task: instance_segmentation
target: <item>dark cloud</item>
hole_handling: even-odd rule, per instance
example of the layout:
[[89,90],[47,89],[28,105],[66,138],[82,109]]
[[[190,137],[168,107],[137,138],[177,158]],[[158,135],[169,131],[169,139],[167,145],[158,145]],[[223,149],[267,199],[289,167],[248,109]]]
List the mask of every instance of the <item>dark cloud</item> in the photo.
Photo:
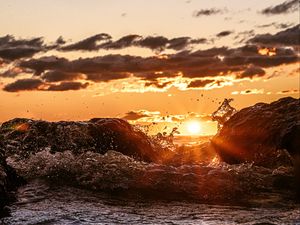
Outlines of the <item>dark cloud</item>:
[[223,10],[214,8],[210,8],[212,9],[202,9],[195,12],[194,15],[196,17],[205,16],[209,16],[223,13]]
[[171,81],[163,82],[156,80],[152,80],[154,81],[149,81],[145,83],[145,87],[153,86],[157,88],[163,88],[167,87],[167,86],[172,84],[172,83]]
[[33,70],[35,75],[40,75],[42,73],[41,78],[48,82],[67,81],[79,79],[84,79],[89,80],[95,82],[105,82],[118,79],[128,78],[130,75],[126,70],[121,68],[123,66],[128,62],[128,67],[134,67],[134,62],[130,63],[133,59],[137,59],[141,57],[128,56],[112,55],[107,55],[107,56],[74,60],[75,61],[70,61],[65,58],[60,58],[52,56],[50,57],[44,57],[37,59],[33,59],[26,61],[21,62],[20,65],[21,67]]
[[134,73],[152,71],[156,71],[165,70],[169,65],[164,65],[163,60],[156,57],[149,57],[145,58],[137,56],[123,55],[117,55],[111,55],[101,56],[90,58],[81,58],[76,60],[70,61],[64,58],[48,57],[43,57],[39,59],[34,59],[21,62],[20,64],[22,67],[29,68],[33,70],[38,74],[47,70],[56,70],[66,72],[80,73],[87,74],[109,74],[111,75],[119,73]]
[[113,80],[124,79],[130,77],[130,74],[125,72],[119,72],[113,73],[108,72],[104,73],[87,73],[86,76],[86,80],[92,81],[95,82],[108,82]]
[[232,31],[226,30],[228,31],[223,31],[217,34],[216,36],[219,38],[228,36],[232,34],[234,32]]
[[145,111],[129,111],[131,112],[127,112],[125,116],[124,115],[123,119],[130,120],[137,120],[142,118],[149,117],[149,115],[145,114]]
[[[161,36],[150,36],[144,37],[135,34],[127,35],[115,41],[113,41],[111,36],[107,34],[98,34],[73,44],[61,47],[60,50],[65,51],[75,51],[79,50],[92,51],[97,51],[100,49],[113,50],[117,49],[121,49],[129,47],[137,47],[148,48],[154,51],[158,51],[159,52],[165,50],[165,49],[182,50],[186,48],[191,45],[207,43],[207,40],[203,38],[197,39],[193,39],[189,37],[180,37],[171,39]],[[101,43],[102,40],[105,43]]]
[[83,75],[79,73],[72,73],[57,71],[53,70],[55,71],[49,71],[43,74],[42,74],[41,78],[46,81],[49,82],[69,81],[75,80],[78,79],[83,78]]
[[43,39],[41,37],[29,39],[21,39],[17,40],[11,35],[5,35],[7,36],[0,37],[0,46],[5,46],[14,47],[25,46],[38,47],[42,47],[44,42],[43,43]]
[[[237,78],[247,78],[260,77],[265,75],[264,69],[271,67],[287,64],[299,62],[299,56],[293,47],[286,48],[287,44],[295,46],[299,41],[295,38],[299,31],[299,25],[294,27],[277,33],[273,35],[269,34],[265,35],[257,35],[248,42],[255,43],[236,48],[221,47],[195,51],[185,50],[189,44],[197,40],[186,37],[167,39],[160,36],[143,38],[137,35],[127,36],[120,39],[115,42],[111,41],[102,46],[104,48],[122,48],[128,46],[141,46],[140,43],[143,43],[143,47],[159,50],[166,48],[179,49],[185,49],[173,54],[168,54],[146,57],[127,55],[112,54],[88,58],[81,58],[74,60],[70,60],[65,58],[52,56],[17,61],[13,66],[17,69],[9,75],[14,76],[20,71],[25,71],[32,74],[33,78],[37,75],[44,84],[43,88],[38,87],[37,90],[45,90],[45,85],[52,90],[57,89],[64,89],[65,86],[58,86],[57,82],[67,81],[106,82],[118,79],[125,79],[131,77],[136,77],[143,81],[144,85],[148,87],[166,88],[172,85],[170,81],[162,78],[173,78],[177,76],[181,76],[195,79],[195,82],[190,82],[189,87],[205,86],[205,80],[213,79],[221,75],[225,76],[229,74],[237,74]],[[216,78],[212,86],[223,86]],[[261,50],[261,45],[266,46],[265,42],[274,44]],[[0,41],[6,43],[8,38],[2,38]],[[79,90],[88,86],[79,86]],[[10,90],[9,84],[5,90]]]
[[213,82],[216,80],[211,80],[207,79],[209,80],[194,80],[192,81],[188,84],[187,88],[195,88],[204,87],[208,85],[209,84],[215,83]]
[[[199,50],[192,52],[193,53],[188,52],[186,52],[190,54],[194,57],[201,57],[199,58],[214,57],[220,55],[229,55],[234,52],[234,50],[226,47],[214,48],[216,47],[204,50]],[[177,56],[181,54],[183,53],[178,53]]]
[[137,41],[141,39],[142,37],[138,35],[132,34],[134,35],[129,35],[125,36],[114,42],[112,41],[110,41],[101,45],[100,48],[109,49],[120,49],[137,45]]
[[249,65],[253,64],[253,65],[267,68],[270,67],[278,66],[284,64],[295,63],[299,61],[299,57],[295,55],[289,56],[265,56],[259,55],[261,56],[245,57],[238,56],[234,57],[229,57],[225,58],[225,62],[229,67],[229,65],[233,67],[234,66]]
[[271,15],[284,14],[292,12],[297,11],[298,8],[299,10],[299,0],[288,0],[290,1],[286,1],[278,5],[269,7],[262,10],[261,13],[267,15]]
[[84,89],[88,87],[89,83],[73,82],[63,82],[57,85],[53,84],[51,85],[46,89],[44,90],[51,91],[62,91],[77,90]]
[[265,71],[260,67],[256,66],[252,66],[252,65],[250,66],[242,73],[237,77],[240,78],[246,78],[244,77],[252,78],[256,76],[263,76],[265,75]]
[[97,51],[101,49],[110,50],[124,49],[130,47],[136,47],[147,48],[156,52],[160,52],[166,49],[172,49],[177,51],[185,49],[193,45],[208,43],[208,39],[202,38],[194,39],[190,37],[180,37],[169,39],[162,36],[150,36],[144,37],[135,34],[127,35],[115,41],[112,38],[109,34],[101,33],[102,34],[97,34],[75,43],[66,45],[66,41],[60,36],[54,43],[46,45],[43,40],[43,38],[23,39],[16,40],[13,36],[8,35],[0,38],[0,58],[12,61],[18,59],[31,57],[37,53],[42,52],[46,52],[50,50],[67,51]]
[[77,90],[87,88],[89,84],[88,83],[74,82],[62,82],[58,84],[51,83],[47,83],[39,79],[31,78],[27,79],[23,79],[17,80],[15,82],[8,84],[4,86],[3,90],[9,92],[30,91],[60,91]]
[[[176,50],[181,50],[186,48],[190,43],[191,38],[187,37],[182,37],[178,38],[174,38],[170,40],[169,40],[168,44],[168,48]],[[194,43],[196,42],[195,40]]]
[[66,51],[74,51],[76,50],[89,51],[99,50],[99,46],[98,42],[105,41],[107,41],[111,39],[111,36],[107,34],[103,33],[102,33],[90,37],[76,43],[61,47],[61,50]]
[[179,38],[174,38],[169,40],[166,47],[167,49],[171,49],[179,51],[181,51],[188,48],[189,47],[193,45],[201,44],[205,44],[211,42],[205,38],[191,39],[193,38],[187,37],[177,37]]
[[254,64],[255,65],[267,68],[270,67],[278,66],[286,64],[296,63],[299,62],[299,58],[300,57],[292,55],[294,56],[281,56],[270,58],[272,57],[266,57],[266,56],[261,58],[257,57],[250,58],[249,61],[249,62]]
[[137,35],[128,35],[114,42],[108,43],[109,44],[104,44],[103,47],[107,49],[119,49],[127,47],[134,47],[132,46],[139,47],[148,48],[155,51],[162,51],[166,49],[181,50],[185,49],[186,48],[191,45],[207,43],[207,39],[202,38],[198,39],[193,39],[189,37],[181,37],[170,39],[167,38],[162,36],[149,36],[145,38],[141,36]]
[[42,81],[39,79],[19,79],[21,80],[16,80],[16,81],[7,85],[3,88],[4,91],[11,92],[25,91],[30,90],[37,90],[43,85],[43,81]]
[[158,36],[154,37],[150,36],[148,37],[147,37],[138,42],[138,44],[139,46],[149,48],[153,50],[158,50],[162,51],[168,43],[169,41],[168,39],[162,36]]
[[300,31],[300,26],[299,24],[295,26],[279,32],[273,35],[271,34],[265,34],[257,35],[253,38],[248,41],[252,43],[253,43],[269,45],[274,45],[293,46],[300,45],[300,37],[299,39]]
[[91,58],[79,59],[71,61],[64,58],[49,57],[45,57],[38,59],[33,59],[21,62],[19,66],[28,69],[33,70],[37,75],[49,70],[62,72],[62,81],[67,73],[84,74],[86,80],[90,80],[96,82],[100,82],[126,78],[133,76],[149,81],[153,81],[162,77],[172,77],[177,76],[179,72],[182,72],[184,77],[199,78],[209,76],[218,76],[220,73],[225,74],[233,72],[245,71],[251,65],[261,67],[270,67],[288,63],[295,63],[300,59],[292,49],[280,48],[276,48],[276,55],[271,56],[267,55],[260,55],[258,46],[252,45],[248,45],[236,49],[222,48],[213,48],[205,50],[200,50],[193,52],[186,51],[168,55],[164,58],[154,57],[145,57],[122,55],[109,55]]
[[26,39],[22,39],[16,40],[13,36],[9,35],[7,35],[3,37],[0,37],[0,58],[2,58],[6,60],[14,60],[22,58],[31,57],[35,54],[42,51],[44,51],[48,48],[44,45],[43,39],[39,37],[40,38]]
[[38,59],[32,59],[25,61],[20,62],[20,67],[31,69],[33,70],[35,75],[39,75],[45,71],[48,70],[55,70],[59,71],[60,70],[65,70],[68,66],[69,62],[70,61],[65,58],[58,57],[54,56],[50,56],[46,57],[42,57]]
[[66,43],[66,42],[61,35],[56,41],[57,46],[58,45],[62,45]]
[[3,59],[13,60],[21,58],[30,57],[37,53],[41,51],[42,50],[34,48],[26,47],[21,47],[17,48],[10,48],[0,49],[0,57],[5,58]]

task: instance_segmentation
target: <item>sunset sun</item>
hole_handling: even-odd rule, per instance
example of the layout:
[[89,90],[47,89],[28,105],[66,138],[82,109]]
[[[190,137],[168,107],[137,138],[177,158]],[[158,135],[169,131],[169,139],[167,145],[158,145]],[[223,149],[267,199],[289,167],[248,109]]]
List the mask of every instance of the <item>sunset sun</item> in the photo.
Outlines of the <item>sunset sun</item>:
[[186,125],[188,133],[192,135],[196,135],[200,134],[201,129],[201,125],[200,125],[199,121],[188,121]]

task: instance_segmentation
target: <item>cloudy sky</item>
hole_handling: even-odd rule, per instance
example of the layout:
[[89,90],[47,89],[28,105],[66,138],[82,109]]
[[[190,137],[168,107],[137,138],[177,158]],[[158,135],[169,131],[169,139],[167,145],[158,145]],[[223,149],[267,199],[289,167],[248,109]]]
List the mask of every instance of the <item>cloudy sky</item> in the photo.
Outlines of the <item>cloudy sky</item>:
[[0,0],[0,122],[16,117],[23,117],[52,120],[84,120],[94,117],[122,117],[136,123],[156,122],[164,124],[181,122],[190,119],[201,120],[203,135],[215,132],[215,124],[210,121],[209,115],[217,108],[224,98],[234,98],[233,105],[239,109],[260,102],[269,102],[287,96],[299,98],[299,0],[251,0],[247,1],[235,0],[94,0]]

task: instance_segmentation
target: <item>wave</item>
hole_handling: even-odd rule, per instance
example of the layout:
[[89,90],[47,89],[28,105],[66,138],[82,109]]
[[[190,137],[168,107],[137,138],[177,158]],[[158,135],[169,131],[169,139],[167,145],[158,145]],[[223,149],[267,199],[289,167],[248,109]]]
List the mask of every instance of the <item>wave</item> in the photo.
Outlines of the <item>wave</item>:
[[190,199],[213,203],[220,202],[243,202],[261,196],[265,197],[262,193],[279,193],[281,197],[288,198],[292,198],[293,180],[293,174],[294,172],[292,167],[280,167],[273,169],[255,166],[249,163],[234,165],[214,161],[210,163],[205,162],[192,164],[172,165],[142,162],[116,151],[109,151],[103,155],[98,153],[90,152],[79,154],[73,154],[71,151],[59,152],[53,154],[46,150],[33,154],[27,158],[9,157],[7,161],[10,165],[14,167],[21,176],[25,177],[28,181],[36,179],[44,179],[53,184],[58,184],[71,185],[97,191],[106,191],[131,195],[140,195],[170,199]]

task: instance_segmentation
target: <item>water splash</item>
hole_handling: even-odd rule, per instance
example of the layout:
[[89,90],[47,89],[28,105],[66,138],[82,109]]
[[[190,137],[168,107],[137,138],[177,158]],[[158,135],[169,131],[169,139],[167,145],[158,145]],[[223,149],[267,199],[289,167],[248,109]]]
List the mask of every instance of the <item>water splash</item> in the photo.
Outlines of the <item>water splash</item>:
[[[135,130],[140,131],[144,133],[150,138],[151,142],[155,147],[157,149],[163,150],[166,149],[173,151],[176,149],[176,145],[174,143],[174,138],[176,134],[180,134],[179,130],[178,132],[178,127],[173,127],[170,133],[163,131],[165,132],[158,132],[157,134],[153,135],[150,134],[150,130],[153,125],[156,125],[152,123],[151,124],[143,125],[138,124],[134,125],[133,126]],[[165,129],[168,128],[166,125]]]
[[218,130],[220,130],[223,126],[223,124],[231,118],[237,111],[235,108],[230,105],[230,101],[231,103],[233,100],[232,98],[228,99],[225,98],[223,102],[219,107],[213,114],[212,112],[212,117],[213,121],[217,121],[218,123]]
[[68,151],[53,154],[45,150],[22,160],[10,157],[9,162],[17,171],[29,181],[37,178],[42,179],[50,180],[52,184],[59,183],[76,186],[99,191],[114,191],[122,190],[122,193],[136,193],[148,195],[152,197],[179,199],[192,199],[207,202],[236,202],[258,196],[261,192],[269,192],[278,191],[274,185],[279,182],[284,182],[288,186],[293,172],[292,168],[278,168],[275,170],[254,166],[251,164],[229,165],[224,163],[205,163],[173,165],[150,163],[139,161],[115,151],[109,151],[103,155],[97,153],[87,152],[79,155],[75,155]]

